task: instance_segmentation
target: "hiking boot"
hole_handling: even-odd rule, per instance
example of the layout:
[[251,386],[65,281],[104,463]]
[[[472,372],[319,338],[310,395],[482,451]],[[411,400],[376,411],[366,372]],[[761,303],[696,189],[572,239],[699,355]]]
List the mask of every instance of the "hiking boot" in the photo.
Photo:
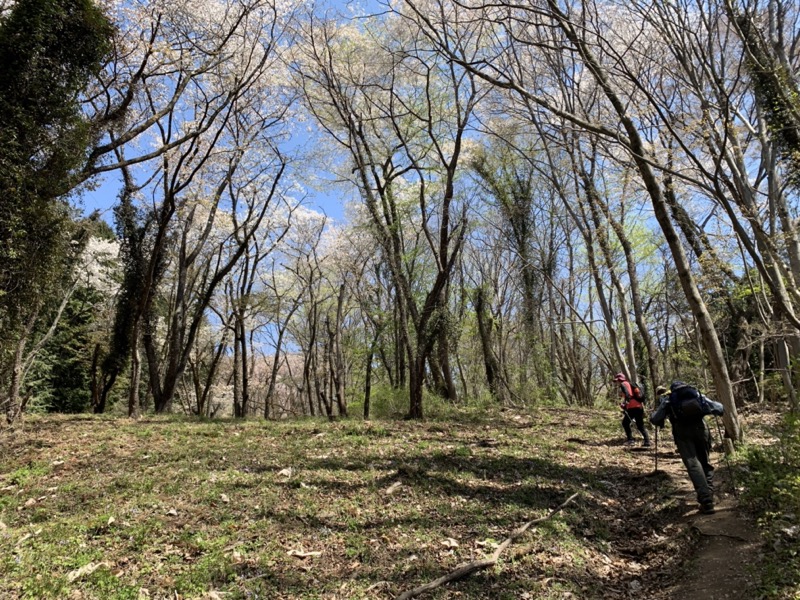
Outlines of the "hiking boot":
[[644,440],[642,444],[643,447],[650,447],[651,445],[650,441],[648,440]]
[[634,444],[636,443],[634,439],[629,439],[625,441],[623,445],[628,446],[636,445]]
[[713,503],[710,502],[706,503],[700,504],[699,512],[702,514],[714,514],[715,512],[715,508]]

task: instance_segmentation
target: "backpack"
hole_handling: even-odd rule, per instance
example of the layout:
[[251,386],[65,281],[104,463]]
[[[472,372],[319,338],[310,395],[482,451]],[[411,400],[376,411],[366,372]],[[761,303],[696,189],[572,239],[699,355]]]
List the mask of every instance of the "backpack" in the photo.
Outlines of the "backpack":
[[704,396],[695,388],[687,384],[680,382],[674,382],[671,387],[671,391],[669,397],[669,406],[673,417],[679,421],[700,419],[704,416],[711,413],[711,411]]
[[634,382],[630,382],[631,390],[631,394],[632,398],[639,402],[643,405],[645,405],[647,401],[647,397],[646,390],[644,386]]

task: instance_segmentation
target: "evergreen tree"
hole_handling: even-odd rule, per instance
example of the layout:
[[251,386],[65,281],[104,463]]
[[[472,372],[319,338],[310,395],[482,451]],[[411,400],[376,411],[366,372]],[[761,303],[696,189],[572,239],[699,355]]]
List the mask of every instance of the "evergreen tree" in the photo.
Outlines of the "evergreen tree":
[[91,138],[89,125],[80,108],[81,94],[109,51],[113,28],[101,11],[89,0],[18,0],[0,23],[0,199],[0,332],[5,342],[0,360],[1,404],[5,404],[8,420],[13,421],[21,410],[18,396],[24,373],[21,363],[27,343],[36,332],[47,328],[54,317],[53,310],[63,296],[76,258],[86,237],[76,225],[66,196],[75,186],[72,175],[83,159]]
[[0,196],[3,200],[0,210],[0,316],[4,329],[21,324],[20,311],[34,299],[52,292],[52,279],[63,271],[61,262],[70,249],[71,211],[62,196],[71,189],[70,175],[80,162],[89,143],[90,128],[81,113],[79,99],[81,93],[109,50],[112,27],[99,9],[89,0],[19,0],[0,24]]

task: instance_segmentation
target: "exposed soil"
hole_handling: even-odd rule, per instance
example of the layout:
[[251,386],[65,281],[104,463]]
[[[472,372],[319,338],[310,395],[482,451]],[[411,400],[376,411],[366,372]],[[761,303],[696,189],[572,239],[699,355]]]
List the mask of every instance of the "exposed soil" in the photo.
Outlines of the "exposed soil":
[[[762,543],[755,524],[739,511],[730,466],[718,446],[710,458],[715,469],[715,514],[701,514],[691,482],[667,429],[659,441],[657,471],[655,460],[655,448],[621,447],[622,437],[617,441],[611,440],[597,448],[594,458],[600,467],[611,464],[630,469],[630,479],[621,478],[619,482],[625,486],[617,489],[621,502],[629,505],[628,518],[640,524],[615,531],[620,554],[633,558],[632,566],[641,566],[641,577],[635,577],[628,568],[628,576],[620,578],[625,588],[607,587],[608,597],[670,600],[751,600],[757,596],[758,572]],[[632,547],[618,537],[625,532],[634,538]],[[763,439],[751,442],[770,443]]]
[[[714,514],[705,515],[698,512],[694,491],[677,453],[669,451],[660,465],[676,485],[674,496],[685,506],[683,515],[698,543],[672,585],[668,585],[662,592],[651,590],[644,597],[690,600],[750,600],[755,597],[755,572],[759,559],[760,540],[754,525],[739,514],[727,466],[717,466],[717,478],[716,510]],[[723,455],[716,454],[712,457],[722,462]]]

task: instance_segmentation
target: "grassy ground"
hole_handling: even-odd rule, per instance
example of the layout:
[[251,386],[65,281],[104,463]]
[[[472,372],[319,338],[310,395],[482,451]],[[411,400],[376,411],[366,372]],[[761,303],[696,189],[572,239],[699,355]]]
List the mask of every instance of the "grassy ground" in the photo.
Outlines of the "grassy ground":
[[545,514],[578,490],[576,501],[513,544],[496,567],[426,594],[426,598],[623,598],[644,593],[654,599],[693,539],[680,520],[682,508],[669,493],[674,482],[653,472],[652,454],[624,449],[616,413],[544,410],[528,414],[503,413],[489,419],[448,422],[201,422],[171,418],[149,418],[138,422],[86,417],[28,417],[24,431],[4,435],[0,470],[0,598],[244,598],[329,599],[388,598],[447,573],[460,564],[489,554],[516,526]]

